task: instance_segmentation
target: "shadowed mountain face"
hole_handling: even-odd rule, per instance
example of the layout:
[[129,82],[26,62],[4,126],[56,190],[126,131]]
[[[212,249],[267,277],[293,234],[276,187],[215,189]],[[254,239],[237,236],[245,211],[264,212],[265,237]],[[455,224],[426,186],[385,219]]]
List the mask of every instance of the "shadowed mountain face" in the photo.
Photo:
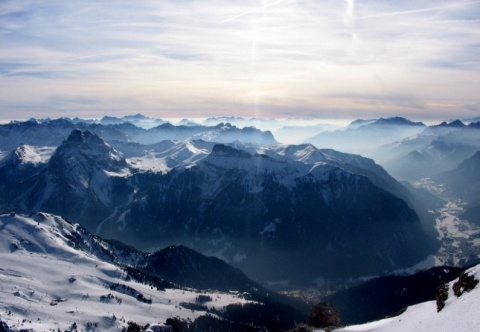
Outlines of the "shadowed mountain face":
[[[228,291],[233,290],[241,292],[257,293],[262,287],[258,284],[247,278],[243,272],[230,266],[226,263],[218,258],[205,256],[185,246],[171,246],[153,253],[146,258],[144,269],[157,276],[175,283],[181,285],[198,289],[214,289],[224,291]],[[262,290],[265,294],[269,291]]]
[[91,229],[100,218],[109,216],[111,204],[126,203],[126,199],[131,192],[131,188],[127,186],[124,180],[124,176],[129,174],[129,168],[122,154],[118,152],[105,143],[100,137],[87,131],[74,130],[71,134],[56,150],[49,161],[46,167],[32,187],[28,194],[25,205],[31,210],[45,210],[62,215],[73,220],[85,220],[84,225]]
[[[377,273],[395,266],[412,264],[420,255],[418,249],[425,255],[425,239],[417,217],[404,201],[373,185],[368,179],[335,169],[318,174],[308,173],[290,183],[282,183],[282,179],[297,171],[283,164],[264,157],[222,157],[217,158],[235,158],[224,163],[239,165],[273,163],[281,168],[276,173],[258,169],[250,170],[220,167],[213,158],[207,157],[198,167],[183,171],[172,172],[157,182],[157,187],[139,195],[146,197],[145,201],[133,202],[126,217],[126,232],[117,235],[128,236],[127,243],[142,237],[140,245],[145,245],[165,242],[190,244],[200,251],[215,254],[237,264],[250,274],[258,278],[274,280],[280,277],[304,283],[321,276],[337,277]],[[142,215],[161,222],[149,223]]]

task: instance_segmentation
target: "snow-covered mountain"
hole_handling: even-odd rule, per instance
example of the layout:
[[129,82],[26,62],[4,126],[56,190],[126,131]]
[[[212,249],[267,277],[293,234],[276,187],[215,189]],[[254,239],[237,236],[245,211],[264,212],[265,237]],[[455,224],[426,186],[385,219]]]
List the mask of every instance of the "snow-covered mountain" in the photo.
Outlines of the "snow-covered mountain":
[[[221,123],[214,126],[192,125],[180,125],[176,126],[162,121],[160,125],[146,129],[131,119],[107,118],[100,122],[83,121],[79,119],[74,121],[67,118],[38,120],[32,119],[22,122],[16,121],[0,125],[0,151],[10,151],[22,144],[37,146],[58,146],[68,137],[72,130],[78,129],[96,134],[106,141],[133,142],[150,145],[166,140],[202,140],[214,142],[229,143],[237,141],[262,145],[276,144],[277,142],[270,131],[262,131],[251,126],[242,128],[237,127],[228,123]],[[144,119],[138,121],[148,121]]]
[[239,128],[229,123],[221,123],[215,126],[186,126],[184,125],[176,126],[166,123],[144,132],[134,137],[134,141],[144,144],[150,144],[166,140],[198,140],[198,139],[220,143],[228,143],[238,141],[248,143],[254,143],[260,145],[265,145],[276,144],[277,142],[270,131],[263,131],[259,130],[254,127],[249,127]]
[[405,188],[401,185],[380,166],[376,164],[374,160],[354,154],[344,153],[330,149],[319,149],[311,144],[301,144],[299,145],[279,145],[264,147],[251,147],[245,146],[244,149],[253,153],[258,153],[263,155],[267,155],[278,160],[290,162],[298,162],[311,165],[321,162],[327,163],[346,170],[352,173],[362,175],[367,177],[376,185],[407,201],[407,196]]
[[55,149],[55,147],[41,147],[26,145],[23,144],[16,148],[8,154],[0,161],[0,165],[5,166],[12,166],[21,168],[24,167],[35,167],[40,164],[45,163],[49,160]]
[[[69,137],[56,150],[40,172],[35,176],[29,172],[23,172],[21,177],[12,178],[1,186],[16,189],[11,194],[12,200],[26,211],[35,211],[44,210],[56,213],[75,220],[87,220],[107,217],[111,213],[109,209],[118,204],[123,204],[127,202],[130,188],[125,184],[125,178],[131,175],[129,166],[122,154],[112,148],[96,135],[87,131],[73,130]],[[86,226],[93,226],[87,222]],[[18,185],[26,181],[24,185]]]
[[130,123],[126,123],[111,125],[103,125],[96,122],[78,120],[74,121],[67,118],[60,118],[58,119],[47,119],[41,120],[31,119],[27,121],[15,121],[5,124],[0,124],[0,150],[9,151],[23,144],[34,146],[50,146],[57,147],[67,138],[74,129],[87,130],[100,136],[107,141],[114,140],[129,141],[135,136],[145,131],[145,129],[140,128]]
[[[185,248],[168,248],[170,260],[163,260],[163,266],[156,265],[154,272],[149,265],[150,258],[166,257],[164,253],[145,254],[115,243],[108,243],[92,235],[81,226],[72,224],[57,216],[44,213],[29,216],[9,214],[0,216],[0,330],[5,331],[32,331],[65,330],[72,331],[121,330],[137,324],[143,327],[150,323],[163,323],[175,316],[188,322],[208,314],[214,315],[216,321],[223,321],[223,315],[235,310],[250,318],[253,325],[292,327],[295,320],[303,319],[301,312],[290,307],[282,296],[269,292],[271,296],[267,303],[260,299],[269,297],[267,291],[247,278],[240,272],[231,268],[217,259],[204,257]],[[177,279],[174,284],[155,275],[164,269],[171,274],[187,271],[189,267],[183,261],[192,254],[191,260],[213,262],[209,265],[221,266],[227,275],[237,274],[237,278],[229,280],[230,289],[224,292],[215,290],[214,281],[204,283],[205,288],[188,289]],[[215,269],[205,264],[196,268],[195,272],[189,275],[190,280],[204,280]],[[288,315],[265,325],[268,319],[262,312],[268,310],[278,315],[280,310]],[[246,293],[246,285],[257,286],[258,290],[251,287],[252,293]],[[255,317],[248,311],[253,308],[257,309]],[[247,324],[230,319],[238,324]]]
[[145,172],[167,172],[176,167],[186,167],[204,158],[209,154],[216,143],[200,140],[175,141],[167,140],[154,144],[148,145],[130,142],[113,141],[109,142],[111,146],[120,151],[127,157],[127,161],[134,171]]
[[[49,307],[36,294],[53,294],[48,304],[61,309],[66,317],[79,316],[80,300],[98,310],[97,297],[115,305],[117,286],[110,286],[105,294],[88,283],[107,285],[137,280],[170,289],[179,286],[227,291],[233,288],[250,294],[249,301],[265,304],[276,296],[218,258],[240,268],[262,283],[309,286],[342,282],[361,277],[379,275],[414,265],[436,250],[440,239],[446,243],[451,239],[444,236],[449,219],[434,214],[444,202],[407,184],[401,184],[373,160],[357,155],[319,148],[311,144],[287,145],[277,144],[271,133],[248,127],[241,129],[228,123],[205,126],[189,123],[176,126],[165,124],[148,129],[138,127],[132,122],[149,120],[139,115],[123,119],[104,119],[104,124],[63,119],[14,122],[0,127],[0,210],[20,213],[0,216],[0,251],[5,259],[0,266],[1,288],[14,277],[20,290],[5,293],[0,300],[9,306],[0,317],[10,327],[40,329],[54,328],[67,329],[78,321],[60,319],[60,312],[36,318],[53,317],[56,325],[28,325],[34,312],[45,313]],[[476,124],[448,123],[426,128],[403,118],[356,121],[347,130],[354,136],[363,131],[379,134],[390,129],[404,135],[409,129],[422,132],[398,143],[396,153],[412,152],[412,147],[436,157],[450,161],[478,145]],[[476,194],[478,153],[454,170],[439,176],[453,195],[471,198]],[[108,307],[106,316],[85,308],[83,318],[106,329],[125,327],[127,323],[107,318],[116,313]],[[147,293],[165,305],[164,298],[140,283],[121,288],[131,302],[148,300]],[[201,318],[205,320],[240,317],[234,324],[243,324],[245,315],[264,311],[251,302],[240,316],[236,310],[212,311],[218,318]],[[26,283],[34,278],[26,266],[40,269],[42,261],[52,265],[56,258],[63,270],[59,273],[52,267],[38,273],[39,279],[46,278],[43,283],[32,283],[31,290]],[[69,283],[60,288],[68,297],[57,294],[48,278],[48,273],[55,273]],[[450,243],[462,261],[473,260],[478,254],[469,248],[455,249],[458,238]],[[184,312],[204,315],[208,310],[189,298]],[[279,315],[282,327],[291,325],[301,314],[288,309],[288,314]],[[77,284],[96,294],[95,301],[76,297],[81,291]],[[120,240],[136,248],[121,245],[114,241],[105,242],[91,235],[89,231],[105,237]],[[466,236],[473,244],[478,236],[472,228]],[[38,211],[58,214],[81,225],[73,225],[59,217]],[[65,298],[77,309],[65,309]],[[162,249],[152,254],[144,254],[137,249],[152,251]],[[66,269],[75,272],[71,283]],[[147,314],[143,313],[139,321],[146,324]],[[283,305],[290,305],[285,299],[275,298]],[[264,306],[266,318],[270,313],[270,307]],[[462,220],[455,219],[460,232]],[[39,259],[30,263],[19,259]],[[122,316],[130,315],[131,311],[123,310]],[[9,319],[1,316],[10,310]],[[172,307],[165,311],[173,315]],[[80,270],[87,271],[80,278]],[[77,268],[69,263],[79,263]]]
[[359,332],[365,331],[374,332],[400,332],[409,331],[428,332],[432,331],[445,332],[455,331],[462,332],[470,332],[477,331],[480,324],[480,289],[477,282],[480,278],[480,264],[466,271],[468,272],[444,287],[437,292],[437,301],[431,301],[418,304],[407,308],[405,312],[397,316],[361,325],[351,326],[335,330],[333,331],[340,332],[356,331]]
[[[145,250],[176,244],[187,244],[204,253],[217,256],[235,264],[262,281],[285,279],[306,285],[318,278],[341,278],[374,274],[415,264],[432,251],[431,241],[426,234],[417,215],[406,202],[409,193],[382,169],[371,160],[330,150],[319,150],[310,145],[258,148],[240,143],[235,146],[220,144],[212,146],[206,141],[163,142],[146,155],[127,159],[95,134],[74,130],[37,173],[22,172],[15,166],[0,165],[0,176],[10,180],[2,184],[2,200],[28,212],[42,210],[62,215],[105,237],[118,239]],[[145,146],[122,143],[132,155]],[[152,164],[159,172],[145,171],[146,158],[152,158]],[[311,252],[316,252],[316,260],[306,259]],[[10,172],[18,172],[19,176],[9,177]]]

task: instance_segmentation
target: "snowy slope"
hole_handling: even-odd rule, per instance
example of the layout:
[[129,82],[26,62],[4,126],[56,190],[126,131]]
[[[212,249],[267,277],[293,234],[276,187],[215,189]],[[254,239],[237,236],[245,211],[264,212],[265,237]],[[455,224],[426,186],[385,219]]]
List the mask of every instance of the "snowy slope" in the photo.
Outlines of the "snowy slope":
[[6,154],[4,158],[0,160],[0,165],[4,165],[9,163],[19,165],[20,167],[23,165],[31,165],[35,166],[39,164],[47,163],[51,156],[55,152],[55,147],[40,147],[22,144],[14,150],[7,154]]
[[146,150],[139,156],[134,156],[127,159],[127,161],[132,169],[141,172],[147,172],[145,171],[165,173],[176,167],[183,167],[191,165],[207,156],[213,147],[214,143],[200,140],[189,140],[185,141],[164,141],[160,143],[148,146],[150,149]]
[[288,145],[284,145],[280,144],[275,146],[261,147],[256,149],[258,154],[264,154],[276,159],[285,160],[290,160],[297,161],[310,164],[321,161],[330,161],[341,162],[340,159],[322,152],[321,150],[310,144]]
[[[449,291],[448,298],[442,311],[437,312],[437,306],[435,301],[430,301],[409,307],[402,315],[370,323],[342,328],[334,331],[341,332],[354,331],[361,332],[365,331],[378,332],[394,332],[415,331],[420,332],[425,331],[448,332],[455,331],[459,332],[478,331],[480,326],[480,286],[477,285],[472,291],[463,293],[460,297],[456,297],[453,292],[452,287],[454,282],[449,283]],[[480,264],[467,271],[469,275],[473,275],[477,280],[480,279]]]
[[[180,302],[194,302],[198,294],[192,291],[173,289],[160,290],[128,279],[125,271],[109,261],[108,255],[102,255],[102,250],[98,250],[98,245],[108,246],[104,243],[95,243],[95,239],[84,237],[81,228],[53,215],[41,213],[31,217],[4,215],[0,215],[0,320],[6,323],[12,329],[30,329],[34,331],[63,330],[69,329],[74,322],[82,330],[88,330],[87,325],[97,326],[97,330],[119,330],[127,326],[126,322],[133,321],[143,325],[154,322],[164,322],[168,317],[195,318],[206,312],[189,310],[179,307]],[[231,294],[210,293],[215,300],[207,305],[219,308],[229,304],[247,302]],[[126,286],[112,290],[108,286],[118,284]],[[139,293],[148,301],[137,300]]]

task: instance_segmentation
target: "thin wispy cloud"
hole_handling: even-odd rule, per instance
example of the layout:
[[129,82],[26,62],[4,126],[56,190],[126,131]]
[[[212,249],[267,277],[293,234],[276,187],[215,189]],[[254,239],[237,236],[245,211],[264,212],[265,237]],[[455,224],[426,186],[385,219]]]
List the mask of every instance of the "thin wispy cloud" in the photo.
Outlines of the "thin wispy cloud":
[[355,0],[346,0],[346,9],[342,18],[329,18],[322,20],[317,20],[310,22],[306,22],[295,25],[282,25],[275,27],[269,27],[272,29],[283,29],[304,27],[320,25],[327,23],[337,23],[343,22],[345,25],[350,27],[357,20],[366,20],[380,18],[384,18],[432,12],[436,12],[449,9],[453,9],[459,7],[470,7],[474,5],[480,6],[479,0],[471,1],[458,2],[442,6],[437,6],[407,10],[381,12],[373,14],[357,16],[354,16]]
[[220,24],[224,24],[235,20],[247,15],[254,13],[259,12],[266,9],[270,7],[286,1],[287,0],[278,0],[268,3],[267,3],[262,6],[253,8],[234,16],[226,19],[220,22]]
[[421,13],[451,9],[458,7],[468,7],[480,3],[477,1],[465,1],[463,2],[459,2],[446,5],[442,6],[436,6],[416,9],[399,11],[387,12],[381,13],[362,16],[357,17],[357,19],[367,19],[385,17],[405,15]]
[[[299,110],[299,116],[320,116],[335,113],[338,117],[387,115],[395,112],[420,118],[438,116],[465,111],[472,117],[471,105],[479,104],[480,68],[479,52],[480,38],[480,1],[424,0],[395,2],[375,1],[251,0],[175,1],[171,0],[130,2],[110,0],[105,2],[72,0],[67,3],[50,0],[40,2],[31,0],[19,1],[0,1],[0,82],[0,118],[16,116],[23,110],[26,118],[45,111],[45,116],[64,115],[74,111],[99,116],[114,110],[123,114],[138,112],[165,117],[174,113],[183,117],[199,117],[225,113],[236,115],[281,116],[281,110]],[[103,101],[85,104],[84,100]],[[53,102],[67,99],[68,103]]]

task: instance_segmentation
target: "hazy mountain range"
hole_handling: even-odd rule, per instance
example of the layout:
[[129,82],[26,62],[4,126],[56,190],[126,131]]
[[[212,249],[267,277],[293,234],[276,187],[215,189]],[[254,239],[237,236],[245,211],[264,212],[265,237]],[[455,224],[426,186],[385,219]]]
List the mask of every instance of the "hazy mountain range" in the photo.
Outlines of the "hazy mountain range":
[[[47,211],[64,216],[107,238],[115,238],[144,250],[175,244],[184,244],[235,263],[251,275],[264,281],[285,279],[307,284],[318,278],[347,278],[413,265],[432,252],[432,241],[427,235],[417,214],[400,196],[408,200],[412,194],[371,160],[330,150],[319,150],[310,145],[261,148],[255,154],[248,153],[254,148],[215,144],[210,149],[203,142],[191,141],[182,144],[175,151],[177,167],[169,168],[166,161],[162,172],[139,171],[139,159],[134,159],[135,167],[123,155],[94,134],[77,129],[57,148],[48,161],[38,157],[35,148],[23,145],[10,153],[0,163],[3,200],[25,211]],[[317,257],[315,261],[301,259],[314,250]],[[163,145],[171,152],[172,143]],[[384,249],[378,254],[379,247]]]

